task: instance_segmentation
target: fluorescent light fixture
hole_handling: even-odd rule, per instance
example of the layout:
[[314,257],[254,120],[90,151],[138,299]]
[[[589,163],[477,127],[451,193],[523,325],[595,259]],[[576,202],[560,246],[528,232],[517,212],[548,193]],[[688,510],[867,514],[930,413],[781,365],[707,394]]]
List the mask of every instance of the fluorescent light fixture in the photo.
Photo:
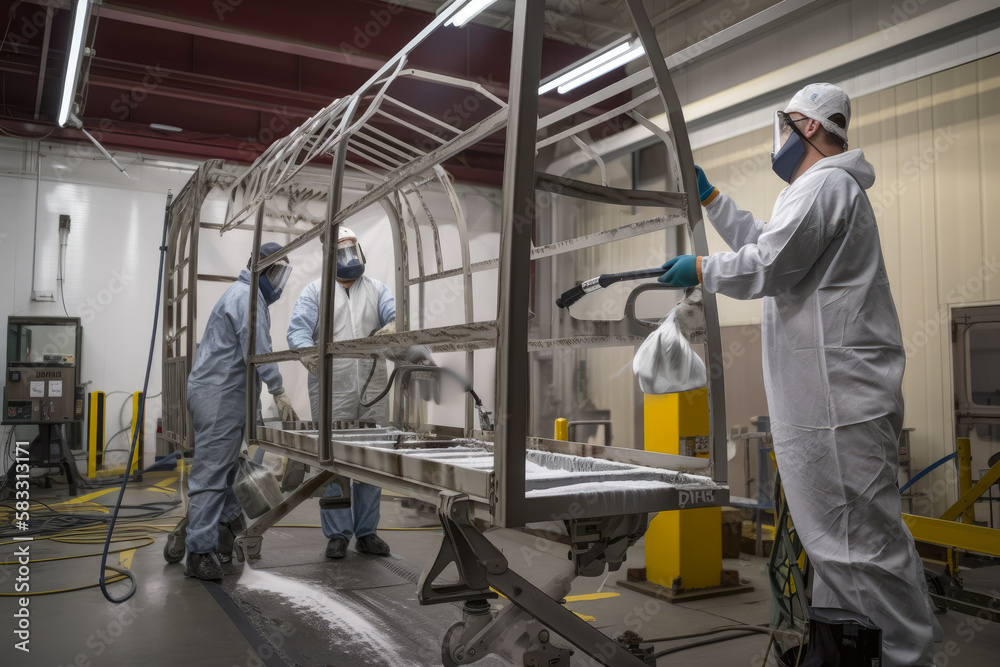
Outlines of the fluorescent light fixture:
[[632,61],[644,54],[644,48],[637,39],[632,43],[624,42],[585,62],[565,73],[543,84],[539,89],[539,95],[544,94],[554,89],[563,94],[600,76]]
[[565,84],[558,87],[557,92],[563,94],[602,75],[626,64],[644,55],[644,48],[640,43],[636,42],[631,49],[619,57],[598,67],[591,69]]
[[66,63],[57,121],[60,127],[64,127],[73,120],[73,104],[78,76],[84,47],[84,41],[86,30],[90,15],[90,0],[77,0],[74,7],[72,18],[72,29],[70,42],[66,57]]
[[450,17],[445,23],[446,26],[450,25],[461,27],[489,6],[493,4],[497,0],[468,0],[467,4]]
[[182,128],[170,125],[155,123],[150,123],[149,126],[150,129],[156,131],[171,134],[183,132]]

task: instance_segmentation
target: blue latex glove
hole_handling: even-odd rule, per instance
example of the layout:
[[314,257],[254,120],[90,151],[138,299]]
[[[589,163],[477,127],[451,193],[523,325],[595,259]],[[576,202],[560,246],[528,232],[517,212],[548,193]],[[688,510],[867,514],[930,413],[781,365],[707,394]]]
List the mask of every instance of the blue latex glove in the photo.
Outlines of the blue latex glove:
[[697,286],[699,282],[697,275],[696,264],[696,256],[692,255],[681,255],[666,262],[662,267],[666,272],[658,278],[658,282],[671,287],[680,287],[684,288]]
[[702,168],[696,165],[695,167],[700,201],[704,204],[712,196],[713,192],[716,192],[716,188],[709,182]]

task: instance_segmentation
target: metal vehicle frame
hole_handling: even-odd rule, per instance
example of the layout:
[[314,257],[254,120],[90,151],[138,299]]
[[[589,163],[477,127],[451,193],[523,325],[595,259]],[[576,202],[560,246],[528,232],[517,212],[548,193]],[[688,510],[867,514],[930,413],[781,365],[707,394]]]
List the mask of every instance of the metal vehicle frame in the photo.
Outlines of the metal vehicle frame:
[[[446,665],[474,662],[503,642],[503,619],[481,614],[483,602],[494,590],[605,665],[641,665],[641,660],[557,603],[566,590],[541,591],[514,573],[474,520],[512,529],[536,521],[564,520],[571,538],[574,573],[592,576],[620,567],[627,548],[645,533],[648,513],[720,505],[728,500],[722,353],[715,297],[704,293],[706,359],[709,372],[710,459],[532,437],[529,433],[529,355],[537,351],[638,345],[657,325],[635,316],[637,295],[657,286],[644,285],[630,294],[623,320],[579,320],[562,311],[544,325],[531,321],[533,261],[687,225],[697,254],[708,254],[701,207],[685,193],[697,191],[693,162],[678,98],[641,0],[626,1],[651,67],[540,119],[538,97],[544,16],[542,0],[518,0],[515,8],[509,94],[506,103],[475,82],[406,68],[408,56],[461,7],[453,2],[353,95],[334,102],[268,149],[233,184],[223,233],[253,219],[254,249],[260,248],[267,202],[291,184],[304,166],[319,157],[333,158],[325,219],[264,259],[252,252],[251,285],[271,265],[322,234],[324,241],[318,346],[258,355],[250,336],[249,365],[297,360],[304,355],[319,354],[319,418],[315,428],[297,424],[256,424],[255,391],[248,391],[247,438],[252,445],[325,469],[248,527],[235,543],[241,559],[259,553],[262,533],[336,473],[438,503],[445,536],[439,556],[420,582],[420,603],[466,601],[466,622],[447,633],[442,657]],[[413,345],[427,345],[434,351],[466,351],[466,373],[474,375],[474,350],[496,348],[496,426],[491,433],[473,428],[473,401],[467,397],[464,428],[425,425],[415,432],[337,423],[331,414],[330,362],[336,357],[363,357]],[[396,265],[397,333],[334,342],[333,328],[336,243],[341,225],[364,208],[381,205],[392,227]],[[673,192],[629,190],[536,171],[536,148],[577,135],[605,118],[624,114],[645,127],[666,146]],[[506,128],[499,258],[472,263],[462,208],[443,163],[487,136]],[[627,206],[665,208],[668,213],[612,229],[532,247],[532,234],[538,215],[535,202],[537,192]],[[526,458],[605,462],[630,474],[660,471],[676,482],[639,494],[584,492],[569,485],[561,493],[527,494]],[[463,88],[497,106],[486,117],[463,131],[390,95],[393,83],[406,79]],[[464,288],[464,323],[436,328],[413,328],[409,288],[461,275]],[[452,204],[462,249],[460,269],[445,269],[437,225],[419,190],[430,181],[438,182]],[[611,111],[539,140],[539,132],[636,84],[652,79],[654,88]],[[471,469],[414,453],[414,449],[455,446],[472,441],[493,456],[493,469]],[[500,272],[497,319],[473,321],[472,275],[487,268]],[[165,343],[188,335],[186,363],[183,349],[165,351],[164,362],[179,365],[165,384],[176,402],[193,347],[193,331],[175,327],[168,314]],[[525,659],[567,665],[569,651],[548,644],[548,631],[534,629]],[[195,268],[193,263],[195,230],[170,230],[178,245],[168,275]],[[377,183],[356,201],[345,205],[342,194],[347,168],[375,177]],[[437,270],[427,272],[414,199],[430,221]],[[658,98],[667,112],[670,130],[663,130],[638,113],[637,107]],[[193,286],[168,289],[166,308],[192,308]],[[451,562],[459,568],[459,583],[437,584],[436,577]],[[369,446],[389,434],[410,449]],[[398,127],[422,140],[408,143],[382,128]],[[416,247],[417,275],[410,275],[409,229]],[[250,290],[250,329],[255,329],[257,290]],[[175,420],[171,433],[190,433],[190,425]]]

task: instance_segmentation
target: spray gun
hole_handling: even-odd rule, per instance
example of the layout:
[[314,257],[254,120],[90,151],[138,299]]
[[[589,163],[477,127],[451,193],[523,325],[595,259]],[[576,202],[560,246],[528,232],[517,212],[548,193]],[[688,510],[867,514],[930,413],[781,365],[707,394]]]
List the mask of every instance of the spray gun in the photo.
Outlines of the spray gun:
[[616,273],[603,274],[588,280],[564,292],[555,302],[559,308],[567,308],[589,293],[602,289],[619,282],[657,277],[663,275],[664,271],[660,266],[655,268]]

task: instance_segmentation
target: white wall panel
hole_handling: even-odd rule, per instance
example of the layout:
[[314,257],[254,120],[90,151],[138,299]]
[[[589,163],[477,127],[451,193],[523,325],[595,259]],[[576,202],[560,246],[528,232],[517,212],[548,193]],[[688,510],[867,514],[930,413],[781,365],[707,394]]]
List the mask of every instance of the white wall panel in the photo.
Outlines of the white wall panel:
[[[0,283],[0,319],[12,315],[63,316],[62,303],[31,301],[32,254],[35,223],[36,181],[39,185],[37,223],[42,236],[51,239],[37,270],[42,289],[55,290],[58,216],[69,213],[72,222],[67,244],[65,302],[69,315],[82,318],[84,343],[81,381],[90,383],[86,390],[129,392],[141,389],[151,334],[159,253],[167,189],[179,193],[197,163],[118,155],[132,178],[128,179],[88,147],[41,144],[40,175],[34,169],[37,142],[0,141],[0,262],[4,279]],[[274,350],[287,349],[286,334],[291,311],[302,288],[320,275],[321,245],[313,242],[289,256],[294,271],[282,298],[271,309],[271,333]],[[216,230],[201,230],[199,272],[236,277],[246,265],[252,242],[251,232],[235,230],[221,237]],[[459,188],[473,232],[473,260],[496,256],[498,212],[497,199],[486,189]],[[371,207],[352,221],[369,258],[368,272],[393,287],[395,267],[391,250],[385,242],[389,224],[381,207]],[[309,415],[305,371],[296,361],[279,365],[287,390],[300,415]],[[201,280],[199,287],[198,339],[217,300],[229,285]],[[496,313],[496,277],[494,272],[477,283],[476,315],[486,318]],[[492,403],[494,370],[491,356],[480,355],[476,387],[486,402]],[[155,452],[155,426],[162,409],[158,398],[147,403],[145,455],[150,463]],[[202,222],[223,223],[226,197],[215,194],[207,200],[202,212]],[[119,430],[118,413],[127,394],[116,394],[108,397],[107,435]],[[148,395],[160,393],[160,331],[157,335]],[[443,235],[446,263],[457,257],[457,234],[446,230]],[[444,197],[439,193],[428,196],[432,209],[443,212]],[[264,241],[288,242],[290,235],[264,234]],[[127,443],[122,435],[109,444],[109,449],[123,448]],[[274,413],[272,402],[265,396],[262,406],[266,414]],[[464,357],[455,369],[463,370]]]
[[[8,172],[0,175],[0,195],[5,205],[0,210],[0,246],[5,286],[0,295],[0,317],[19,315],[65,316],[58,292],[54,303],[31,301],[32,250],[36,223],[41,249],[36,266],[37,288],[56,291],[58,220],[60,213],[72,216],[65,257],[65,306],[70,316],[79,317],[84,325],[81,382],[90,382],[86,389],[130,392],[141,389],[150,340],[160,240],[167,187],[178,191],[188,177],[187,171],[131,164],[129,181],[108,163],[96,160],[89,149],[45,144],[40,146],[39,173]],[[16,156],[22,164],[32,163],[39,144],[6,140],[0,146],[4,156]],[[149,401],[146,418],[146,456],[150,463],[154,452],[156,418],[160,415],[159,399]],[[108,435],[119,429],[117,415],[126,395],[118,393],[108,398]],[[149,386],[150,395],[160,392],[159,336]],[[108,448],[124,447],[127,441],[121,435]]]

